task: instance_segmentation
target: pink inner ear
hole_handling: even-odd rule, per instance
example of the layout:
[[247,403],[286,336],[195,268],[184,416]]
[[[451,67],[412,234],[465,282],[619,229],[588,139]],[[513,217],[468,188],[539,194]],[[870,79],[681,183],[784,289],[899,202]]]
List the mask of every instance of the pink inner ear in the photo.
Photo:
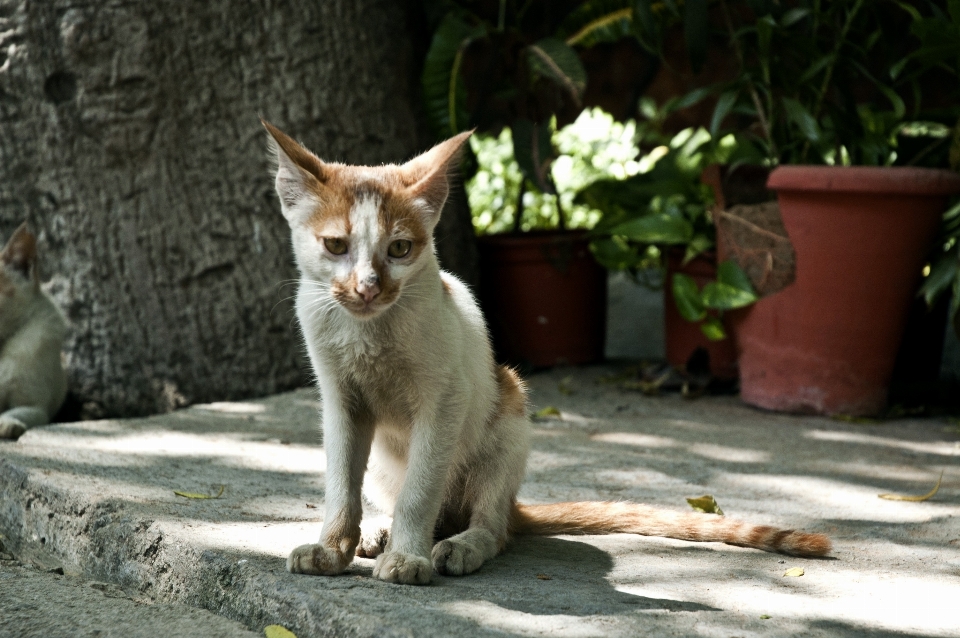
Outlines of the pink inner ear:
[[442,208],[449,191],[448,177],[458,167],[463,147],[473,131],[469,131],[460,134],[441,143],[400,167],[403,182],[409,185],[409,192],[411,196],[423,199],[436,211]]
[[276,143],[278,149],[294,164],[315,178],[321,183],[325,182],[328,178],[326,166],[319,158],[273,125],[261,119],[262,124]]

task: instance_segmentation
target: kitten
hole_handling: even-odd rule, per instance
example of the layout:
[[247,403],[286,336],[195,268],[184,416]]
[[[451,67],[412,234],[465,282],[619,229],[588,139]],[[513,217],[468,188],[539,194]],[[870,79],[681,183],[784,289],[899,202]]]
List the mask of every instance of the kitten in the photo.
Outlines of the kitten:
[[53,302],[40,288],[37,266],[36,239],[24,223],[14,232],[0,254],[0,412],[0,439],[16,439],[28,428],[49,423],[66,396],[67,380],[61,362],[61,352],[67,328],[65,319]]
[[[511,534],[599,534],[626,532],[700,541],[716,541],[800,555],[819,556],[830,551],[826,536],[756,526],[714,515],[672,512],[629,503],[571,503],[531,506],[516,503],[530,445],[525,389],[516,372],[494,363],[482,314],[467,287],[437,265],[432,234],[448,194],[448,175],[458,166],[461,149],[471,133],[462,133],[402,165],[364,167],[325,162],[264,121],[277,162],[276,185],[301,277],[295,308],[322,398],[322,423],[326,456],[326,510],[319,543],[296,547],[286,562],[290,572],[331,575],[343,572],[355,555],[376,558],[374,576],[393,583],[427,584],[434,572],[455,576],[472,572],[503,549]],[[391,527],[361,531],[361,492],[393,519]]]

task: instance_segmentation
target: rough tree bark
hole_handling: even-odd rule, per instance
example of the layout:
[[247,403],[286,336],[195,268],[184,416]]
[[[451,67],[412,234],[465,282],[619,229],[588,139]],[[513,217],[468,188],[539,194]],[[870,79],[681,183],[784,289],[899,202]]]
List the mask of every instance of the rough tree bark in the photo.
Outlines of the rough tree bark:
[[[183,403],[266,394],[301,384],[306,377],[289,299],[295,287],[280,287],[295,278],[286,226],[274,196],[259,114],[277,124],[326,158],[366,164],[405,159],[423,147],[415,112],[416,63],[404,30],[404,8],[391,0],[207,0],[203,2],[104,0],[0,0],[0,232],[5,237],[26,217],[39,235],[42,264],[52,293],[73,325],[66,352],[72,392],[84,405],[87,416],[144,414],[171,409]],[[461,212],[446,219],[447,262],[456,268],[470,237]]]

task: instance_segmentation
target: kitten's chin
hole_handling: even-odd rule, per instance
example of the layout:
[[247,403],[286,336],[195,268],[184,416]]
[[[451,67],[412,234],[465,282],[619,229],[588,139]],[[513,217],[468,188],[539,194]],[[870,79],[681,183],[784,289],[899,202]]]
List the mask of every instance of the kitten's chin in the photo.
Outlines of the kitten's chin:
[[391,304],[387,303],[385,304],[374,302],[372,303],[356,303],[342,304],[343,306],[353,318],[364,321],[372,319],[383,313]]

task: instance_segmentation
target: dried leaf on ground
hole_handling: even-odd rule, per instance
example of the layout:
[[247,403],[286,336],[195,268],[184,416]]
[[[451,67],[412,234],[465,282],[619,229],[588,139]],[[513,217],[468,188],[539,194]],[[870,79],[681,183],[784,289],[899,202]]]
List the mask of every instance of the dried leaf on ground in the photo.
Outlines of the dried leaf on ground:
[[934,496],[938,491],[941,485],[943,474],[942,470],[941,473],[936,484],[931,491],[923,495],[916,496],[892,494],[888,493],[884,494],[879,494],[878,497],[882,499],[900,501],[920,502],[928,500]]
[[659,376],[651,379],[645,379],[633,381],[627,381],[623,383],[622,388],[632,390],[639,390],[645,395],[650,396],[657,395],[665,382],[669,380],[673,373],[673,369],[669,369]]
[[264,633],[267,638],[297,638],[294,633],[282,626],[278,625],[269,625],[264,628]]
[[542,580],[551,580],[553,579],[545,574],[541,573],[536,575],[537,579]]
[[221,497],[226,486],[221,485],[217,494],[216,495],[212,495],[197,493],[182,491],[174,491],[175,495],[190,499],[216,499]]
[[696,511],[709,514],[716,514],[721,516],[725,515],[722,510],[712,495],[706,495],[696,498],[688,498],[686,499],[689,505]]
[[804,569],[799,567],[795,567],[789,569],[784,572],[783,577],[799,577],[805,575]]
[[570,395],[574,393],[574,390],[572,386],[574,380],[572,376],[567,376],[558,383],[558,391],[565,395]]
[[548,419],[553,418],[558,419],[562,419],[562,416],[560,410],[553,406],[546,406],[533,414],[534,419]]

